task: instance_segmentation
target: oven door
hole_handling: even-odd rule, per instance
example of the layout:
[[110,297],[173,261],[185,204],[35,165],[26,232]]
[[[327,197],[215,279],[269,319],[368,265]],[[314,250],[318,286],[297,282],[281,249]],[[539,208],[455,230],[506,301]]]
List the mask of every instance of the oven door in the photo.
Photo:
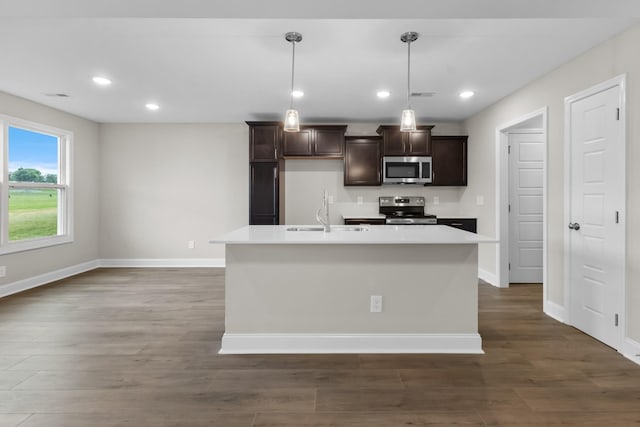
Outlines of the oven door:
[[421,161],[419,157],[383,157],[383,183],[387,184],[408,183],[418,183],[422,182]]

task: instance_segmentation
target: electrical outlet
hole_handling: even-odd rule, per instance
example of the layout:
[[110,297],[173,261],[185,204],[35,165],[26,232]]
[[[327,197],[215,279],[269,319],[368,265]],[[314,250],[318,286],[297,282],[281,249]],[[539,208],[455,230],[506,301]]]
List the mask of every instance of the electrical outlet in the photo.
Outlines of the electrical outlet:
[[382,301],[383,297],[379,295],[372,295],[370,298],[370,312],[375,313],[383,312],[382,311]]
[[334,202],[334,197],[332,196],[328,196],[328,202],[329,204],[333,204]]
[[358,205],[362,205],[363,203],[363,198],[362,196],[358,196],[357,199],[357,203]]
[[433,199],[433,205],[439,205],[439,196],[434,196]]
[[484,196],[477,196],[476,201],[477,206],[483,206],[484,204]]
[[195,241],[193,240],[189,240],[188,243],[188,249],[194,249],[195,247]]
[[0,277],[5,277],[6,275],[6,266],[0,266]]

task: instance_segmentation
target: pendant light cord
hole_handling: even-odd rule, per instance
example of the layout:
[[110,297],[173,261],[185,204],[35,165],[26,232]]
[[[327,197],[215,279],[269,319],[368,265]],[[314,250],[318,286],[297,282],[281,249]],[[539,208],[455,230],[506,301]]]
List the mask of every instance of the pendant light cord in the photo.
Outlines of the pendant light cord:
[[294,82],[295,62],[295,50],[296,42],[294,39],[292,42],[293,48],[292,63],[291,84],[290,100],[291,99],[290,105],[290,109],[293,109],[293,98]]
[[408,58],[407,79],[407,101],[408,109],[411,109],[410,92],[410,77],[411,57],[411,51],[410,47],[411,45],[411,41],[407,41],[408,51]]

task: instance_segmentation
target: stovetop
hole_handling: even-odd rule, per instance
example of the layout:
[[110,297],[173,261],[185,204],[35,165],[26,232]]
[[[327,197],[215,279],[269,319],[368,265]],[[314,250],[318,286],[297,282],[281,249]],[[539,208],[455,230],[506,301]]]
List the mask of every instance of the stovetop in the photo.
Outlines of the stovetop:
[[436,216],[432,214],[428,214],[424,212],[425,204],[425,198],[418,196],[384,196],[379,198],[379,213],[386,216],[385,224],[437,224]]

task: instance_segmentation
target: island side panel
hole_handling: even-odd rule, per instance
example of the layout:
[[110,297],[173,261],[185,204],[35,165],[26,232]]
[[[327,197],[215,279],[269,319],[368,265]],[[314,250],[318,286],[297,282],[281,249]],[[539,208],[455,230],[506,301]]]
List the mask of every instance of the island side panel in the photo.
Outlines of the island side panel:
[[[329,244],[325,245],[271,244],[226,244],[226,277],[225,334],[478,334],[478,303],[477,244],[441,245],[367,245]],[[383,308],[381,313],[370,313],[370,295],[383,295]]]

